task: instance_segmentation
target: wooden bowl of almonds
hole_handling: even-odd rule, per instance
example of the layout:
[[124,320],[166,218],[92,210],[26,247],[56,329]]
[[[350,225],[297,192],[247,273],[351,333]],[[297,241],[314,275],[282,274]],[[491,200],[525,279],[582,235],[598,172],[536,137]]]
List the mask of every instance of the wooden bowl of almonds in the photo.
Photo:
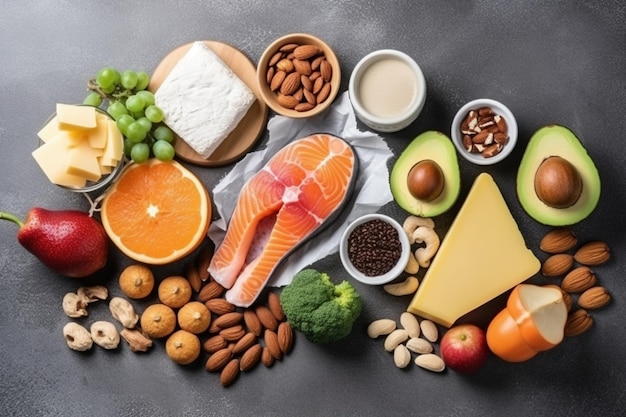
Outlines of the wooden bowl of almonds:
[[261,96],[270,108],[279,115],[295,118],[307,118],[319,114],[329,107],[335,98],[340,88],[341,76],[340,64],[333,50],[323,41],[317,37],[304,33],[293,33],[281,37],[270,44],[261,56],[257,68],[257,81]]

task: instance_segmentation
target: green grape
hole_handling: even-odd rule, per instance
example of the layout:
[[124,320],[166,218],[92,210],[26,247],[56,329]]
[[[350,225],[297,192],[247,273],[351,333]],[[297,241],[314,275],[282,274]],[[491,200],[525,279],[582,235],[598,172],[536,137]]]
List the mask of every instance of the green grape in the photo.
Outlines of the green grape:
[[102,102],[102,98],[99,94],[95,92],[92,92],[87,95],[83,101],[83,104],[92,106],[96,107],[100,106]]
[[174,134],[172,130],[168,127],[164,125],[160,125],[152,132],[154,137],[157,141],[162,140],[167,142],[172,143],[174,139]]
[[134,88],[136,88],[135,87],[137,83],[137,74],[135,71],[129,70],[125,70],[121,75],[120,84],[121,84],[123,88],[130,90]]
[[116,122],[117,126],[123,135],[126,136],[128,131],[128,127],[133,123],[136,121],[135,120],[132,116],[127,114],[123,114],[123,115],[116,119]]
[[126,101],[126,108],[132,113],[140,112],[144,110],[145,106],[145,104],[144,99],[139,96],[135,95],[131,95],[133,96],[128,97]]
[[163,161],[168,161],[174,158],[175,151],[173,146],[169,142],[162,140],[158,140],[152,145],[152,150],[156,158]]
[[106,94],[110,94],[114,92],[116,88],[116,84],[112,84],[111,86],[105,87],[100,86],[101,91],[105,93]]
[[146,117],[144,116],[137,119],[136,122],[141,124],[144,128],[146,132],[149,132],[152,128],[152,122]]
[[144,126],[139,123],[135,121],[128,126],[127,131],[125,136],[133,143],[137,143],[141,142],[145,139],[147,135],[147,131],[145,130]]
[[128,114],[128,110],[126,108],[124,104],[118,101],[115,101],[110,104],[107,110],[107,111],[116,121],[118,120],[120,116]]
[[116,80],[115,69],[109,67],[105,67],[100,70],[97,75],[96,80],[99,86],[103,89],[107,89],[114,86]]
[[135,88],[137,91],[144,90],[148,87],[150,79],[148,74],[143,71],[139,71],[141,72],[137,72],[137,82]]
[[135,145],[131,141],[126,138],[124,140],[124,153],[127,158],[131,158],[131,153],[132,147]]
[[150,147],[145,143],[141,142],[139,143],[135,143],[132,147],[130,154],[131,159],[136,163],[140,163],[144,162],[149,158],[150,154]]
[[151,121],[155,123],[161,122],[162,121],[164,117],[164,113],[163,112],[160,108],[155,105],[149,105],[145,110],[145,116]]
[[149,91],[145,90],[140,90],[142,91],[137,91],[136,95],[142,98],[144,101],[146,107],[153,105],[154,105],[155,101],[155,99],[153,93]]

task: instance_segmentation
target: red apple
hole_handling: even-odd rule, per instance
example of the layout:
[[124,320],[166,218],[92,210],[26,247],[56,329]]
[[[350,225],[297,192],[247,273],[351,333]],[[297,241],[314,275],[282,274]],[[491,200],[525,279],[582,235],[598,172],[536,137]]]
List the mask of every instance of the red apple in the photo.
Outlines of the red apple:
[[485,363],[489,354],[489,350],[485,332],[478,326],[471,324],[461,324],[447,330],[441,339],[440,346],[441,355],[447,367],[461,373],[476,373]]

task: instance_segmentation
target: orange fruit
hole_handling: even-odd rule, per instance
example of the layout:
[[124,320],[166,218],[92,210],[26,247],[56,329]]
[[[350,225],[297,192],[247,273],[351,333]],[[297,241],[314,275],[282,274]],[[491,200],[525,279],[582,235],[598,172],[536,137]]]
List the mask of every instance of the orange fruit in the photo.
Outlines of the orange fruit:
[[176,363],[182,365],[186,365],[191,363],[200,355],[201,345],[198,336],[185,330],[178,330],[168,337],[165,347],[167,355]]
[[153,290],[155,282],[153,273],[147,266],[139,264],[134,264],[126,267],[120,275],[119,280],[120,289],[127,297],[134,299],[139,299],[147,297]]
[[102,202],[101,217],[102,223],[109,237],[120,250],[132,259],[148,264],[159,265],[171,263],[182,258],[199,246],[206,234],[211,218],[211,204],[207,190],[195,175],[176,161],[166,162],[153,158],[143,163],[131,163],[125,167],[119,178],[105,194]]
[[149,338],[161,338],[170,335],[175,330],[177,321],[176,314],[173,309],[163,304],[156,303],[147,307],[140,317],[140,324],[143,331]]
[[164,304],[172,308],[178,308],[183,306],[191,299],[192,291],[191,285],[185,277],[179,276],[170,276],[163,279],[158,286],[158,299]]

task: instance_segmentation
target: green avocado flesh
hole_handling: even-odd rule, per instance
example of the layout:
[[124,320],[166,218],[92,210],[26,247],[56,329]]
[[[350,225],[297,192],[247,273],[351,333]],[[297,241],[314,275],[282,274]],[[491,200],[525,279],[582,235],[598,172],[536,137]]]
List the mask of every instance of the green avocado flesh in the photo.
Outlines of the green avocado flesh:
[[[399,156],[392,169],[390,176],[390,185],[393,196],[398,205],[411,214],[424,217],[433,217],[446,211],[453,205],[459,195],[460,187],[460,173],[456,151],[449,137],[439,131],[426,131],[415,138]],[[443,173],[444,185],[440,195],[431,201],[425,201],[414,197],[409,188],[408,181],[409,173],[416,164],[428,160],[435,161]]]
[[[551,226],[563,226],[575,224],[588,216],[595,208],[599,200],[601,188],[599,174],[594,163],[581,143],[574,133],[566,127],[558,125],[548,125],[537,130],[530,140],[521,161],[517,175],[517,193],[519,201],[526,212],[537,221],[543,224]],[[565,208],[555,208],[547,205],[539,199],[535,190],[535,173],[544,160],[553,156],[558,156],[570,162],[577,170],[582,180],[582,191],[580,196],[574,204]]]

